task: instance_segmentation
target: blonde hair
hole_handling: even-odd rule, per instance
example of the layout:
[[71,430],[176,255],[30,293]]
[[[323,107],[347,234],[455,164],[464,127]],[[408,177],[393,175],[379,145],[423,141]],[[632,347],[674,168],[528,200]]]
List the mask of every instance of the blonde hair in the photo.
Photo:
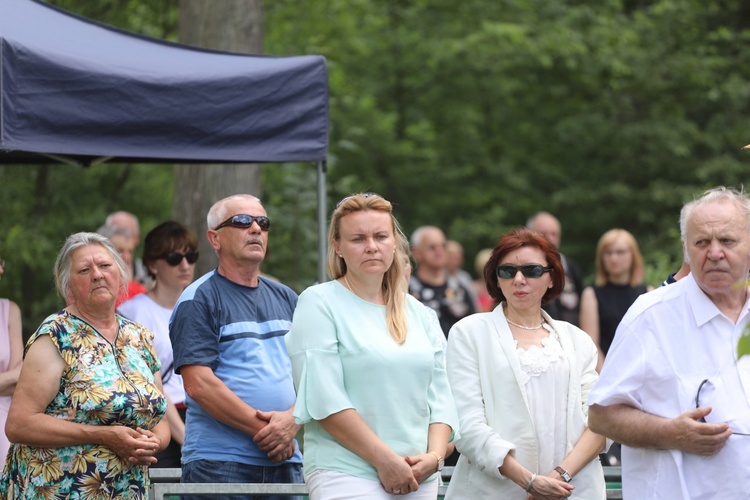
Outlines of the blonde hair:
[[401,242],[406,238],[392,212],[392,204],[378,195],[366,193],[358,193],[345,198],[338,204],[331,217],[328,236],[327,269],[328,274],[331,279],[337,279],[345,275],[347,271],[346,262],[336,254],[334,243],[340,240],[340,228],[342,218],[352,213],[370,210],[382,212],[389,214],[391,218],[395,244],[395,254],[392,264],[383,277],[382,290],[386,305],[386,321],[391,337],[399,344],[403,344],[407,336],[407,329],[405,313],[405,298],[407,290],[407,284],[404,278],[404,266],[406,259]]
[[608,275],[604,267],[603,261],[605,252],[614,244],[616,240],[621,239],[626,243],[629,248],[632,257],[629,280],[631,286],[639,285],[642,281],[644,272],[644,262],[637,242],[634,236],[626,230],[622,229],[611,229],[601,236],[597,245],[596,262],[596,278],[595,282],[597,286],[604,286],[608,281]]
[[493,250],[490,248],[484,248],[476,254],[474,262],[474,266],[475,274],[481,279],[483,275],[483,271],[485,266],[487,262],[490,258]]

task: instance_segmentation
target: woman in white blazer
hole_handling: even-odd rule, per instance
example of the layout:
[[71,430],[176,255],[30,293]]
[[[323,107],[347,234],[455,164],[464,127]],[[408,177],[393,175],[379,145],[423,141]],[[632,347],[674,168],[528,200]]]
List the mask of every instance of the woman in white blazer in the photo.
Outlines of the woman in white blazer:
[[604,475],[598,456],[605,446],[605,438],[590,431],[587,425],[587,397],[596,379],[597,350],[588,334],[568,323],[553,320],[540,306],[554,299],[564,288],[564,273],[559,254],[547,238],[527,229],[515,229],[501,236],[484,269],[484,276],[489,294],[500,303],[492,312],[475,314],[457,322],[449,332],[447,355],[448,378],[458,410],[461,436],[456,445],[461,454],[446,495],[447,500],[493,498],[526,500],[567,498],[601,500],[606,498]]

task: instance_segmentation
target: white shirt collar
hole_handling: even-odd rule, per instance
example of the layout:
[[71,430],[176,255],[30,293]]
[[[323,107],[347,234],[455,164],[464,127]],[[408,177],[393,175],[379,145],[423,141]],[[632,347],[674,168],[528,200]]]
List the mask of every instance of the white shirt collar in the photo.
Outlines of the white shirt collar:
[[[684,285],[687,289],[688,301],[691,310],[697,325],[702,326],[718,316],[726,317],[705,292],[700,288],[691,273],[680,281],[685,281]],[[750,310],[750,290],[738,320],[738,324],[747,315]]]

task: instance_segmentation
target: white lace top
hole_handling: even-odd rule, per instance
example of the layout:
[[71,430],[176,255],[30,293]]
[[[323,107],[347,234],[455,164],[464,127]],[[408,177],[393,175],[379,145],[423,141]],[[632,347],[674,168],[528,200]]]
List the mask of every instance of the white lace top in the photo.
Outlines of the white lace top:
[[566,414],[570,368],[566,353],[561,346],[558,335],[548,323],[543,326],[551,333],[548,337],[542,340],[542,347],[534,345],[525,350],[517,346],[516,350],[522,373],[520,383],[525,386],[530,412],[538,443],[540,469],[538,473],[546,475],[566,457],[567,430],[566,426],[567,418]]

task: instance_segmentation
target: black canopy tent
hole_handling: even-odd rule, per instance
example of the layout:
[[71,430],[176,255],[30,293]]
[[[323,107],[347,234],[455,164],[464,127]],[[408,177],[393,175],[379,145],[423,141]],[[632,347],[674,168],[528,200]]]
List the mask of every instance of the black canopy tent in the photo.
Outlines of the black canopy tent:
[[63,162],[91,165],[104,162],[179,163],[268,162],[316,162],[318,169],[318,278],[325,281],[325,164],[328,140],[328,82],[325,58],[318,56],[265,57],[206,50],[136,35],[75,15],[38,0],[1,0],[0,5],[0,163],[40,163]]

